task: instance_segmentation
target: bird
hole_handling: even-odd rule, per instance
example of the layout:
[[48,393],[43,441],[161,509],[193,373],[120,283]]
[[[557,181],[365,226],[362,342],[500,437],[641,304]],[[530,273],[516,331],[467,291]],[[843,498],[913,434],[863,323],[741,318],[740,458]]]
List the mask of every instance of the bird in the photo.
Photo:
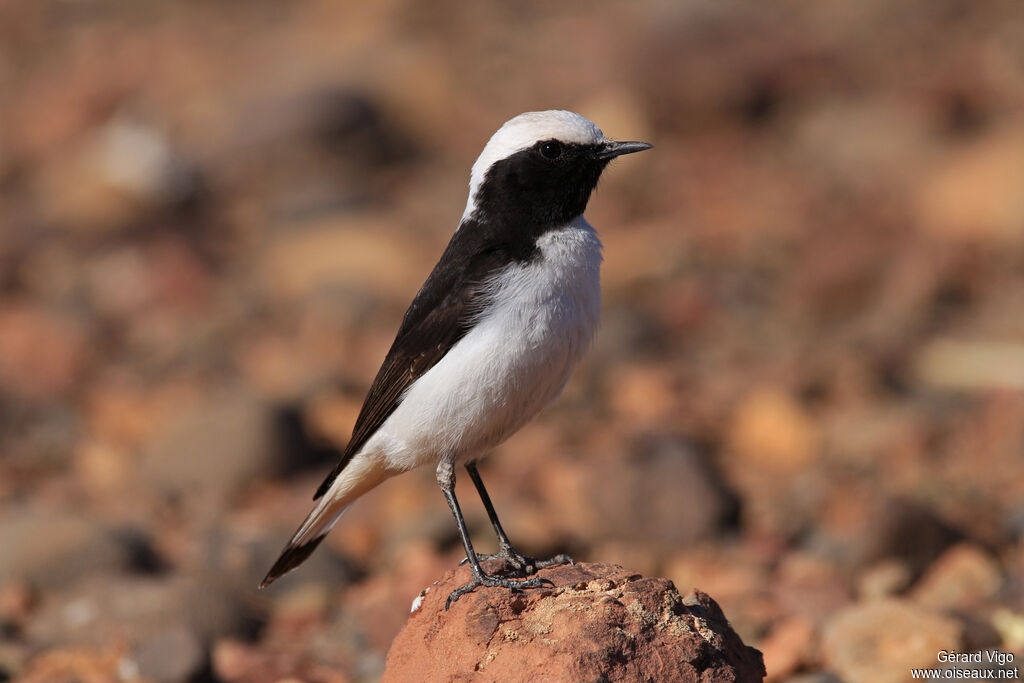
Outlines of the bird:
[[[534,574],[544,567],[573,562],[566,554],[540,561],[518,553],[504,531],[477,468],[478,460],[513,434],[558,397],[595,335],[600,315],[602,245],[596,232],[582,215],[604,169],[614,158],[652,148],[648,142],[610,140],[591,120],[568,110],[523,112],[504,123],[490,138],[471,170],[467,205],[452,238],[404,315],[395,338],[367,394],[342,457],[314,494],[315,505],[258,587],[263,588],[307,560],[352,502],[389,478],[426,464],[436,467],[436,479],[455,520],[473,580],[449,594],[446,606],[479,587],[501,587],[516,591],[554,585]],[[454,489],[458,466],[464,467],[476,488],[498,540],[497,554],[476,554]],[[511,570],[488,575],[481,566],[481,560],[504,559]]]

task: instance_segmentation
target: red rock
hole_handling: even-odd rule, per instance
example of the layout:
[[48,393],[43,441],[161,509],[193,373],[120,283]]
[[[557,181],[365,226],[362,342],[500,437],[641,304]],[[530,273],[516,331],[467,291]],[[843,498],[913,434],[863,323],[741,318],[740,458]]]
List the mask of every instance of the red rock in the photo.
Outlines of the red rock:
[[7,507],[0,519],[0,548],[17,549],[13,552],[0,552],[0,583],[28,581],[31,586],[47,590],[58,589],[80,575],[121,569],[130,563],[130,552],[111,530],[99,520],[77,510],[55,510],[39,503],[22,507]]
[[807,619],[800,617],[793,617],[782,621],[776,625],[760,645],[764,658],[765,667],[768,673],[767,680],[772,681],[786,680],[802,667],[812,661],[817,647],[817,634],[813,624]]
[[450,591],[467,582],[470,576],[466,566],[448,573],[429,590],[392,645],[382,681],[467,680],[532,681],[607,680],[724,681],[761,681],[765,673],[760,653],[742,643],[713,599],[699,591],[683,600],[668,579],[643,577],[612,564],[580,564],[547,569],[540,574],[556,583],[554,588],[512,593],[506,589],[479,589],[462,597],[445,612],[445,601]]
[[75,450],[73,463],[75,474],[82,483],[85,489],[95,496],[111,495],[126,486],[130,479],[130,470],[127,456],[125,452],[106,443],[94,441],[85,441]]
[[81,372],[86,360],[85,336],[81,328],[73,319],[34,306],[13,304],[0,308],[0,383],[5,391],[20,398],[37,399],[49,399],[69,392]]
[[176,496],[202,507],[222,505],[225,497],[247,485],[255,477],[274,468],[277,452],[271,409],[257,397],[240,392],[222,392],[205,398],[183,408],[162,427],[142,452],[139,462],[139,477],[145,484],[163,495]]
[[677,401],[678,390],[673,386],[672,374],[665,371],[664,367],[652,364],[643,365],[636,364],[615,369],[610,383],[617,388],[611,397],[614,411],[625,421],[636,426],[656,426],[664,423],[678,410]]
[[235,640],[220,640],[215,645],[212,651],[212,665],[219,678],[227,681],[240,680],[252,670],[266,665],[258,655],[255,648]]
[[[631,440],[619,450],[604,452],[576,465],[582,484],[564,488],[565,508],[569,508],[569,495],[575,495],[573,503],[577,509],[587,512],[586,517],[577,513],[577,527],[566,527],[567,534],[586,529],[600,529],[609,541],[629,545],[655,542],[644,554],[667,548],[685,547],[696,541],[715,537],[733,524],[738,512],[737,499],[708,457],[693,444],[670,434],[651,433]],[[637,526],[636,519],[645,521]],[[592,494],[600,490],[600,497]]]
[[404,297],[409,295],[410,273],[427,273],[430,265],[421,262],[420,255],[407,240],[381,229],[379,223],[354,219],[350,223],[314,225],[271,244],[263,258],[263,269],[273,290],[285,297],[304,296],[323,288],[364,286],[368,282],[374,282],[374,291]]
[[1001,569],[996,561],[986,552],[974,545],[963,543],[951,548],[936,560],[914,588],[910,596],[914,601],[926,606],[939,609],[969,609],[994,598],[1000,590],[1003,582]]
[[777,604],[784,613],[801,616],[815,623],[820,623],[826,618],[852,601],[851,591],[839,568],[819,557],[798,551],[792,551],[781,558],[772,586],[774,596]]
[[867,601],[895,596],[905,589],[909,584],[912,577],[911,572],[906,563],[896,559],[887,559],[878,562],[863,570],[857,580],[857,589],[859,598],[863,601]]
[[350,679],[344,672],[314,664],[303,652],[292,649],[266,645],[259,647],[234,640],[224,639],[216,642],[211,653],[212,667],[218,679],[231,683],[236,681],[248,683],[290,683],[294,681],[306,681],[320,683],[347,683]]
[[186,625],[178,623],[170,625],[158,632],[134,649],[128,661],[138,669],[141,678],[159,683],[169,683],[192,680],[200,675],[207,661],[207,649],[195,632]]
[[776,620],[778,607],[767,589],[771,580],[769,568],[744,547],[719,548],[709,545],[702,545],[679,552],[665,563],[664,572],[676,585],[701,586],[716,596],[716,600],[728,610],[733,625],[740,633],[751,634],[762,632],[767,622]]
[[90,683],[104,683],[127,679],[122,668],[123,653],[117,646],[102,650],[95,650],[83,648],[62,648],[49,650],[41,653],[31,660],[18,680],[24,683],[59,683],[63,682]]
[[803,466],[813,458],[817,449],[817,436],[814,423],[795,400],[785,393],[772,387],[753,391],[739,405],[734,416],[730,436],[731,446],[746,462],[784,471]]
[[348,442],[352,432],[352,427],[355,423],[362,405],[360,397],[335,391],[319,393],[309,401],[305,413],[305,420],[310,431],[318,437],[326,439],[329,443],[338,444],[344,444]]
[[0,582],[0,623],[17,624],[23,624],[27,619],[36,601],[36,596],[28,582],[21,579]]
[[936,511],[915,501],[900,498],[886,501],[865,517],[872,521],[868,537],[863,540],[865,561],[870,562],[893,558],[905,563],[913,575],[921,574],[940,556],[963,537],[962,532],[938,515]]
[[389,571],[378,573],[346,593],[342,607],[344,612],[352,617],[358,626],[361,641],[375,651],[383,654],[402,627],[407,614],[407,605],[395,600],[395,596],[412,596],[428,581],[453,563],[452,558],[439,555],[428,543],[409,542],[401,554],[401,560]]
[[886,599],[850,607],[837,613],[824,629],[823,648],[825,662],[844,680],[853,683],[894,683],[907,680],[909,670],[913,667],[936,666],[936,654],[941,650],[962,650],[962,628],[957,622],[938,613],[921,608],[903,600]]
[[798,119],[794,150],[822,172],[832,175],[848,186],[873,187],[881,185],[901,187],[920,170],[931,143],[926,133],[927,125],[919,107],[908,106],[906,98],[876,97],[822,98],[817,105],[808,107]]
[[990,132],[970,144],[956,149],[941,163],[935,165],[935,171],[925,177],[918,192],[916,205],[918,222],[922,229],[940,238],[981,240],[997,244],[1019,244],[1024,233],[1024,202],[1021,198],[1020,188],[1024,178],[1024,125],[1011,125]]

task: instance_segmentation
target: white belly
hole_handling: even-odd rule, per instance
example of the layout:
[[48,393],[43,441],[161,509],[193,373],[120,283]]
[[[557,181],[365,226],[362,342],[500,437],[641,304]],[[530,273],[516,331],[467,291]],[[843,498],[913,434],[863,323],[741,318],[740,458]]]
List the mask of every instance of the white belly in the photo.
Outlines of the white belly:
[[490,285],[490,304],[482,318],[441,360],[410,387],[401,403],[364,447],[364,454],[384,458],[389,469],[403,470],[427,463],[435,463],[445,454],[466,462],[505,440],[560,394],[574,367],[592,341],[600,313],[599,271],[602,247],[592,227],[580,216],[569,227],[546,234],[539,240],[540,256],[532,261],[506,269]]

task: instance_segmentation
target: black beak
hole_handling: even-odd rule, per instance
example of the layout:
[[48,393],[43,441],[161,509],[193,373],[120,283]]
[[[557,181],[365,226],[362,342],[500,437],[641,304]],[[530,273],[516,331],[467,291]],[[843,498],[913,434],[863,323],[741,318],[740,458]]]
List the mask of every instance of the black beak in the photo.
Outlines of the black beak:
[[597,159],[611,159],[622,155],[634,153],[650,149],[652,145],[645,142],[632,141],[620,142],[610,141],[599,148],[596,153]]

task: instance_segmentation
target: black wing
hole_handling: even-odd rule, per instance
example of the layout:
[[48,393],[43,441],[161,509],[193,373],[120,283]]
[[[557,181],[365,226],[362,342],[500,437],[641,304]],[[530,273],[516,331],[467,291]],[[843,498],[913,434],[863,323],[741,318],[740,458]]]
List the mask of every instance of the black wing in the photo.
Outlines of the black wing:
[[316,491],[314,501],[325,494],[341,471],[398,406],[406,389],[444,357],[453,346],[466,334],[483,304],[484,286],[489,278],[520,256],[512,245],[486,246],[486,236],[474,225],[463,225],[454,235],[441,258],[407,310],[395,340],[373,382],[357,419],[352,436],[339,462]]

